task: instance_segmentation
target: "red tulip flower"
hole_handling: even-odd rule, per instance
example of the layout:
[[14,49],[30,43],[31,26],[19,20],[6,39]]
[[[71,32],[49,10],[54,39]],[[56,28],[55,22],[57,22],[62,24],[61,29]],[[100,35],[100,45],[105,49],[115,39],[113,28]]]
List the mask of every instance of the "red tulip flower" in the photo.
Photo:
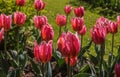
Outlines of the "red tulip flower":
[[4,30],[3,27],[0,31],[0,42],[1,42],[4,34]]
[[108,31],[113,34],[117,33],[118,31],[118,24],[115,22],[111,22],[110,20],[108,27]]
[[[71,67],[75,65],[77,62],[77,57],[72,57],[74,58],[70,58],[70,65]],[[68,64],[68,57],[65,58],[66,64]]]
[[16,0],[16,4],[19,6],[24,6],[26,2],[26,0]]
[[45,16],[34,16],[33,20],[36,27],[41,30],[43,26],[43,25],[47,24],[48,20],[47,22],[47,17]]
[[41,30],[41,34],[43,39],[46,41],[52,40],[54,36],[54,32],[52,26],[48,24],[46,24],[46,26],[45,24]]
[[1,15],[3,19],[3,26],[5,31],[8,31],[10,29],[12,22],[12,15],[6,16],[5,14],[1,14]]
[[71,23],[72,23],[72,27],[74,31],[80,31],[84,25],[84,19],[83,18],[79,18],[75,17],[76,18],[72,18]]
[[1,13],[0,18],[0,30],[3,26],[3,18]]
[[109,24],[110,20],[106,19],[108,18],[101,17],[96,21],[96,25],[98,25],[106,27],[107,31],[107,33],[109,33],[109,29],[108,31],[109,27],[110,22]]
[[34,6],[37,11],[43,10],[45,7],[45,3],[41,0],[35,0],[34,2]]
[[85,25],[84,25],[80,31],[78,31],[78,34],[83,35],[81,36],[85,35],[87,29]]
[[120,24],[120,16],[117,16],[117,22],[119,26]]
[[107,31],[106,27],[102,26],[95,26],[93,27],[95,28],[91,29],[91,33],[92,39],[95,44],[100,44],[104,43],[106,37]]
[[66,25],[66,20],[67,22],[66,17],[67,16],[61,15],[57,15],[56,20],[56,22],[58,26],[62,26]]
[[14,23],[19,26],[21,26],[25,23],[26,17],[27,16],[23,13],[19,12],[15,12],[14,15]]
[[34,46],[34,56],[36,61],[39,62],[46,63],[50,61],[52,56],[52,41],[50,41],[47,43],[44,41],[40,43],[42,44],[38,45],[35,41]]
[[78,36],[70,32],[66,32],[68,33],[62,33],[57,42],[58,44],[58,49],[61,53],[63,57],[67,57],[71,58],[77,56],[80,50],[80,42]]
[[72,9],[73,8],[69,5],[67,5],[64,7],[64,11],[66,15],[70,14]]
[[76,17],[83,17],[84,15],[84,7],[82,6],[74,9],[74,13]]
[[117,63],[115,66],[115,71],[116,77],[120,77],[120,63]]

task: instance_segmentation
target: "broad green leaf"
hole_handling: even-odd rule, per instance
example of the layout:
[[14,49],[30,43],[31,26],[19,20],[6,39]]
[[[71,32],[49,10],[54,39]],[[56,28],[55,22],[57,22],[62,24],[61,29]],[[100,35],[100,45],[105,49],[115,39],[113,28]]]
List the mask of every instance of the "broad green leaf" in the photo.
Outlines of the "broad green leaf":
[[73,76],[74,77],[89,77],[91,75],[87,73],[80,73]]
[[47,77],[52,77],[52,70],[50,62],[48,62],[47,65],[48,66]]

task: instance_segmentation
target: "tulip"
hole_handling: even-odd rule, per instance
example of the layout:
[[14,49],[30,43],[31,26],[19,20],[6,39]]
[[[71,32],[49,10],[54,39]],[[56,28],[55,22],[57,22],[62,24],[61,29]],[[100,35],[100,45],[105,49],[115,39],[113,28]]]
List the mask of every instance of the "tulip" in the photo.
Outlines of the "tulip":
[[[75,65],[77,62],[77,57],[72,57],[74,58],[70,58],[70,65],[71,67]],[[68,57],[65,58],[66,64],[68,64]]]
[[74,9],[74,13],[76,17],[83,17],[84,15],[84,7],[82,6]]
[[119,26],[120,24],[120,16],[117,16],[117,22]]
[[115,66],[115,71],[116,77],[120,77],[120,63],[117,63]]
[[58,26],[62,26],[66,25],[66,16],[62,15],[57,15],[56,20],[56,22]]
[[84,25],[80,31],[78,31],[78,34],[82,35],[81,36],[85,35],[87,29],[85,25]]
[[43,39],[46,41],[52,40],[54,36],[54,32],[52,26],[48,24],[46,24],[46,26],[45,24],[41,30],[41,34]]
[[15,12],[14,15],[14,23],[19,26],[21,26],[25,23],[26,17],[27,16],[23,13],[19,12]]
[[80,50],[80,44],[78,36],[70,32],[66,32],[68,33],[62,33],[57,42],[58,44],[58,49],[61,53],[63,57],[67,57],[71,58],[77,56]]
[[1,13],[0,18],[0,30],[3,26],[3,18]]
[[37,11],[43,10],[45,8],[45,4],[46,3],[42,2],[42,0],[35,0],[34,2],[34,6]]
[[1,15],[3,19],[3,26],[5,31],[8,31],[10,29],[12,22],[12,15],[6,16],[5,14],[1,14]]
[[64,11],[66,15],[70,14],[72,9],[73,8],[69,5],[67,5],[64,7]]
[[26,0],[16,0],[16,4],[19,6],[24,6],[26,2]]
[[47,17],[45,16],[34,16],[33,20],[36,27],[41,30],[43,26],[43,25],[47,24]]
[[109,32],[113,34],[117,33],[118,31],[118,24],[115,22],[109,22],[108,29]]
[[4,34],[4,30],[3,27],[0,31],[0,42],[1,42]]
[[95,44],[100,44],[104,43],[106,37],[107,31],[106,27],[102,26],[93,26],[95,27],[91,29],[91,35],[92,39]]
[[36,61],[39,62],[46,63],[50,61],[52,56],[52,41],[50,41],[47,43],[44,41],[40,43],[42,44],[38,45],[35,41],[34,44],[34,56]]
[[80,31],[84,25],[84,19],[83,18],[79,18],[75,17],[76,18],[72,18],[71,23],[72,23],[72,27],[74,31]]

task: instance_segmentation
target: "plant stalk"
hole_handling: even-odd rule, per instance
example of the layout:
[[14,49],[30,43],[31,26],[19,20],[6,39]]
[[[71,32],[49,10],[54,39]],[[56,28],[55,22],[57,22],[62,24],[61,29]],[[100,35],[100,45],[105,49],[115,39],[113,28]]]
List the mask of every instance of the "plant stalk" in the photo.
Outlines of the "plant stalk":
[[68,31],[67,25],[68,21],[68,15],[66,15],[66,21],[65,30],[66,34]]
[[83,36],[81,34],[81,47],[82,49],[83,41]]
[[7,51],[7,32],[5,32],[4,35],[4,50],[6,54]]
[[61,25],[59,28],[59,36],[58,39],[60,37],[61,33]]
[[112,56],[113,56],[114,46],[114,34],[112,34],[112,45],[111,49],[112,47],[111,52]]
[[17,51],[19,51],[19,29],[20,29],[17,25],[17,32],[16,30],[17,36]]
[[42,72],[42,77],[45,77],[46,72],[45,69],[45,63],[42,63],[42,70],[41,68]]
[[101,43],[100,50],[101,48],[100,53],[100,71],[99,76],[102,77],[103,77],[102,70],[103,59],[105,48],[105,41],[102,45]]
[[68,77],[71,77],[71,72],[70,61],[70,57],[68,57]]

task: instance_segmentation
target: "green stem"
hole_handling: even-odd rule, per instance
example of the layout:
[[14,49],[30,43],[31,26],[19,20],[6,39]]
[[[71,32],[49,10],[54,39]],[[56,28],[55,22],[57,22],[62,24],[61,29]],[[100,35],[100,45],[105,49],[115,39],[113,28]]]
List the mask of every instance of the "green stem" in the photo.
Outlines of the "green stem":
[[19,51],[19,27],[17,27],[17,32],[16,30],[17,36],[17,51]]
[[68,15],[66,15],[66,21],[65,30],[66,34],[68,31],[67,25],[68,21]]
[[45,63],[42,63],[42,70],[41,68],[42,72],[42,77],[45,77],[46,72],[45,69]]
[[100,50],[101,48],[100,53],[100,71],[99,76],[102,77],[103,73],[102,75],[102,69],[103,59],[105,47],[105,41],[102,45],[101,43]]
[[111,49],[112,47],[111,53],[113,57],[113,53],[114,49],[113,50],[114,46],[114,34],[112,34],[112,46]]
[[71,77],[71,72],[70,61],[70,57],[68,57],[68,77]]
[[6,49],[7,45],[7,32],[5,32],[4,35],[5,39],[4,37],[4,50],[6,54],[7,51],[7,47]]
[[82,49],[83,41],[83,36],[81,34],[81,47]]
[[61,27],[60,25],[59,32],[59,38],[61,34]]

